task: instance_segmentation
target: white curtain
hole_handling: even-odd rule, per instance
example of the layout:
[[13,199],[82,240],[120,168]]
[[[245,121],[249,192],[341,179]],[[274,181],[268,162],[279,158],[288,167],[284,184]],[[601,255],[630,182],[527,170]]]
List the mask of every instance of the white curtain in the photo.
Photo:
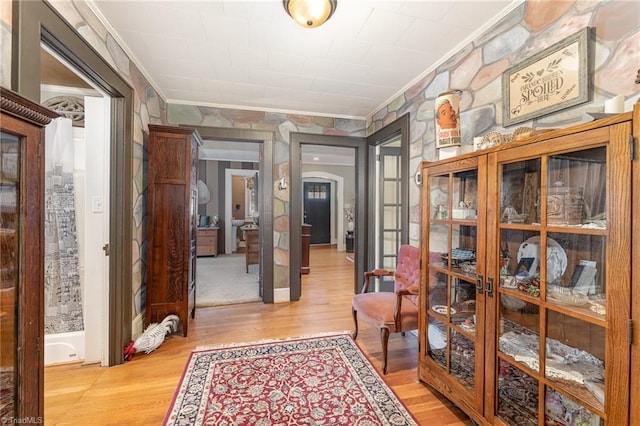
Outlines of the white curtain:
[[76,212],[74,197],[74,149],[72,133],[72,120],[65,118],[54,119],[46,128],[45,151],[45,334],[63,333],[83,330],[82,295],[79,275]]

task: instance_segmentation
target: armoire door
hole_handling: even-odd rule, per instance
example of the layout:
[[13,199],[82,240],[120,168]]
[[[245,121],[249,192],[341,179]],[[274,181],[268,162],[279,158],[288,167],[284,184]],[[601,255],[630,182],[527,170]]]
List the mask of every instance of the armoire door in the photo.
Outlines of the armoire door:
[[496,325],[486,331],[495,348],[487,357],[495,372],[488,388],[487,418],[510,424],[560,424],[570,419],[569,424],[614,425],[628,424],[630,357],[629,321],[631,316],[630,278],[631,160],[629,138],[631,131],[630,122],[616,124],[555,138],[518,149],[498,151],[489,155],[489,174],[497,189],[489,195],[489,205],[495,205],[494,214],[488,222],[487,278],[495,282],[493,313]]
[[488,301],[489,289],[484,287],[485,266],[486,210],[480,207],[486,205],[487,180],[486,175],[486,157],[479,157],[468,161],[427,168],[423,171],[422,215],[426,238],[422,239],[423,289],[421,303],[423,330],[420,334],[421,348],[419,378],[427,383],[438,384],[437,388],[467,412],[483,413],[485,362],[485,332],[489,318],[485,317],[485,305]]

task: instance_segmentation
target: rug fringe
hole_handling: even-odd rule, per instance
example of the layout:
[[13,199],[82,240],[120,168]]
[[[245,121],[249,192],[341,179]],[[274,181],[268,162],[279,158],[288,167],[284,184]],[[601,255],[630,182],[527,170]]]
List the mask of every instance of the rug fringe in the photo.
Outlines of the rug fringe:
[[348,335],[351,338],[352,332],[348,330],[344,330],[338,331],[325,332],[294,337],[276,338],[263,339],[255,341],[224,343],[216,345],[201,345],[196,347],[193,351],[199,351],[223,348],[229,348],[257,344],[290,341],[320,337]]

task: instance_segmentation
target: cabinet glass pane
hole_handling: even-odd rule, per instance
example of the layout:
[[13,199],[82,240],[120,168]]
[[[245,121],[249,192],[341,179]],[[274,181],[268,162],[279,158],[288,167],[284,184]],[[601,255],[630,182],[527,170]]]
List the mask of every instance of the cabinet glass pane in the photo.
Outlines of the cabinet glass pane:
[[450,294],[451,322],[461,327],[467,332],[473,334],[475,331],[476,309],[476,292],[475,283],[468,282],[457,278],[452,278],[452,285]]
[[560,385],[569,392],[596,407],[602,407],[604,403],[605,359],[605,348],[606,336],[604,328],[560,313],[549,310],[547,316],[547,335],[545,347],[546,357],[545,376]]
[[447,267],[444,261],[443,254],[445,258],[449,250],[448,245],[448,226],[441,223],[430,223],[429,246],[429,310],[432,306],[439,305],[446,305],[447,301],[447,287],[448,277],[444,270]]
[[20,141],[18,137],[2,132],[0,142],[0,281],[0,418],[14,419],[16,411],[17,361],[17,337],[16,317],[18,301],[18,261],[19,245],[17,234],[19,228],[20,172]]
[[[467,226],[455,225],[452,226],[451,259],[450,265],[452,270],[458,273],[462,273],[469,270],[475,263],[476,258],[477,236],[477,230],[475,226]],[[443,256],[446,262],[448,259],[448,254]]]
[[[606,273],[606,244],[604,236],[594,235],[571,234],[549,233],[550,238],[558,242],[564,253],[557,252],[563,256],[557,258],[547,257],[547,270],[551,271],[554,267],[554,263],[565,267],[564,272],[556,283],[547,282],[547,301],[575,309],[584,310],[601,318],[605,315]],[[558,273],[562,270],[558,268]]]
[[606,229],[606,147],[587,149],[548,157],[547,187],[547,224],[551,226],[573,226]]
[[443,220],[448,218],[449,198],[448,194],[449,186],[449,178],[447,174],[443,176],[434,176],[429,178],[430,198],[430,218],[436,220]]
[[523,364],[535,371],[539,371],[539,306],[520,300],[515,297],[503,294],[500,294],[500,300],[501,306],[500,310],[499,331],[499,350],[506,355]]
[[536,426],[538,423],[538,381],[525,373],[517,369],[506,361],[500,359],[498,371],[498,416],[502,418],[507,424],[521,426]]
[[445,267],[443,256],[447,256],[449,251],[448,236],[448,226],[440,223],[430,223],[429,244],[429,263],[441,267]]
[[442,315],[446,315],[447,303],[448,298],[447,281],[448,276],[444,273],[438,273],[436,276],[436,282],[429,288],[429,292],[428,309],[432,312],[438,313]]
[[452,211],[451,218],[454,220],[471,220],[475,221],[477,217],[478,179],[478,173],[476,169],[469,171],[454,173],[453,178]]
[[554,390],[545,386],[545,425],[576,425],[599,426],[604,425],[604,420],[584,407],[577,403],[573,400]]
[[451,373],[458,381],[458,382],[472,391],[475,385],[475,346],[474,342],[452,329],[451,336],[451,344],[450,363]]
[[539,273],[540,267],[539,263],[540,251],[540,234],[537,232],[514,229],[502,229],[500,235],[500,257],[499,261],[500,275],[500,286],[504,288],[512,289],[524,295],[535,297],[539,297],[540,293],[540,277]]
[[539,189],[541,180],[540,175],[540,158],[512,163],[504,164],[501,168],[501,182],[500,215],[501,223],[533,223],[538,222],[536,208]]
[[429,317],[428,336],[429,356],[438,364],[444,368],[447,368],[447,352],[448,348],[447,329],[445,323],[433,317]]

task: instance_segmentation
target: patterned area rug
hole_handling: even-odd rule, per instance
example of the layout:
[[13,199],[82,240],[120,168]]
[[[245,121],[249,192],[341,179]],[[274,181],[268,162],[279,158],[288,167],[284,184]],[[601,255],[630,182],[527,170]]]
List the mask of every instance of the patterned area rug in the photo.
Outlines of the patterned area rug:
[[165,425],[392,425],[418,425],[394,393],[387,385],[355,343],[349,333],[273,341],[249,343],[194,351],[191,355],[164,421]]

